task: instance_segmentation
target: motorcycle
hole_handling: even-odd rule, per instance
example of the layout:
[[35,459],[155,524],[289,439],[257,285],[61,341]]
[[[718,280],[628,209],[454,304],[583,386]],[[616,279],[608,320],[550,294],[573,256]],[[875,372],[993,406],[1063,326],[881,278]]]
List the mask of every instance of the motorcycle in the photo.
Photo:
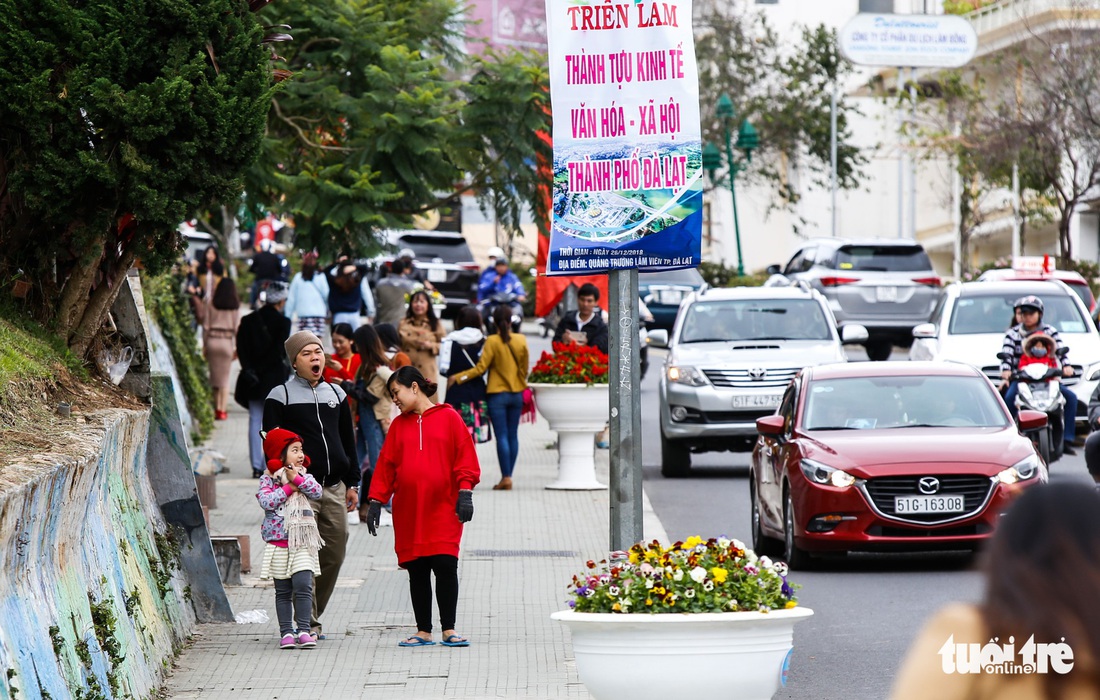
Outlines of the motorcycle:
[[519,333],[523,317],[522,306],[516,294],[509,292],[494,294],[479,303],[478,307],[488,334],[492,334],[497,331],[493,317],[494,312],[498,306],[505,305],[510,306],[512,310],[511,324],[512,332]]
[[[1063,456],[1064,414],[1065,401],[1060,392],[1061,370],[1040,364],[1032,364],[1013,371],[1009,381],[1017,383],[1017,394],[1015,402],[1018,416],[1019,410],[1032,410],[1046,413],[1048,418],[1047,425],[1032,434],[1031,438],[1047,466]],[[998,359],[1010,362],[1015,360],[1009,353],[998,353]],[[1063,348],[1056,351],[1059,356],[1064,355],[1067,350]]]

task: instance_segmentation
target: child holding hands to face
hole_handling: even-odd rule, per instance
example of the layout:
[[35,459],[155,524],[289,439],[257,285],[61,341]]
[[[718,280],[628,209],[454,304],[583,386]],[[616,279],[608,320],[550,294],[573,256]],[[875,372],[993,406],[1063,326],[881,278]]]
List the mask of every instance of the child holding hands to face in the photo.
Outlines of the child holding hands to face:
[[324,544],[319,534],[312,507],[307,499],[320,499],[323,487],[306,471],[310,459],[304,454],[301,436],[285,429],[274,428],[264,436],[263,448],[268,468],[261,476],[257,498],[266,513],[260,532],[266,544],[261,571],[261,579],[274,579],[277,615],[280,628],[280,649],[315,648],[316,642],[310,632],[314,576],[320,573],[318,551]]

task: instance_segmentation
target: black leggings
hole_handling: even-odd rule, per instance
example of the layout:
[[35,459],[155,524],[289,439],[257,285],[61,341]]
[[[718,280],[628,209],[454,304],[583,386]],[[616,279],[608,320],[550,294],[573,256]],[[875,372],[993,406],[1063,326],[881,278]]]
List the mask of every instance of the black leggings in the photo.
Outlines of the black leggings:
[[434,571],[436,582],[436,599],[439,607],[441,630],[454,630],[458,597],[458,578],[457,574],[458,558],[450,555],[433,555],[415,559],[401,564],[408,572],[409,576],[411,598],[418,631],[431,633],[432,629],[432,594],[431,575]]
[[295,572],[290,579],[275,579],[276,610],[281,636],[293,633],[296,625],[298,632],[309,632],[312,608],[313,590],[312,592],[313,575],[310,570]]

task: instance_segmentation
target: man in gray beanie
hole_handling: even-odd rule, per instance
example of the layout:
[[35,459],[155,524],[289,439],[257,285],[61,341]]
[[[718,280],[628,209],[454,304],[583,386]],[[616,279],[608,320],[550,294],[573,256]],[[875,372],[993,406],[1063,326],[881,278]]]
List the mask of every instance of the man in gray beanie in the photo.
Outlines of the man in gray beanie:
[[242,317],[237,330],[236,346],[241,369],[233,398],[249,412],[249,447],[252,476],[258,479],[266,469],[266,458],[263,452],[261,432],[266,398],[272,389],[283,384],[290,373],[282,346],[290,334],[291,322],[283,313],[287,297],[287,286],[279,281],[266,284],[260,294],[263,304],[261,308]]
[[348,536],[348,513],[357,509],[359,474],[351,409],[343,389],[324,380],[325,353],[320,339],[310,331],[299,331],[285,340],[284,349],[293,369],[291,378],[268,394],[264,407],[263,428],[266,432],[278,426],[303,437],[303,448],[310,461],[309,473],[324,486],[321,500],[312,501],[319,533],[325,544],[318,553],[321,572],[315,581],[311,633],[315,639],[323,638],[320,620],[334,589],[345,555]]

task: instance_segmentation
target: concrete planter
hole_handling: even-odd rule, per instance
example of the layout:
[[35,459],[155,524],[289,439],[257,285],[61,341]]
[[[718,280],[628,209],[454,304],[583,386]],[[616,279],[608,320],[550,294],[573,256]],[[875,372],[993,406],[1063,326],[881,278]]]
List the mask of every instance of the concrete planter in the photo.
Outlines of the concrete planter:
[[608,420],[609,408],[609,384],[586,385],[580,384],[549,384],[537,383],[529,385],[534,389],[537,409],[550,424],[551,429],[558,432],[558,478],[545,488],[563,490],[600,490],[608,487],[596,480],[594,456],[596,434],[602,431]]
[[596,700],[664,700],[677,697],[708,698],[736,698],[740,700],[769,700],[785,682],[792,649],[794,624],[811,616],[814,612],[806,607],[765,612],[744,612],[683,614],[617,614],[557,612],[550,617],[569,627],[579,677]]

